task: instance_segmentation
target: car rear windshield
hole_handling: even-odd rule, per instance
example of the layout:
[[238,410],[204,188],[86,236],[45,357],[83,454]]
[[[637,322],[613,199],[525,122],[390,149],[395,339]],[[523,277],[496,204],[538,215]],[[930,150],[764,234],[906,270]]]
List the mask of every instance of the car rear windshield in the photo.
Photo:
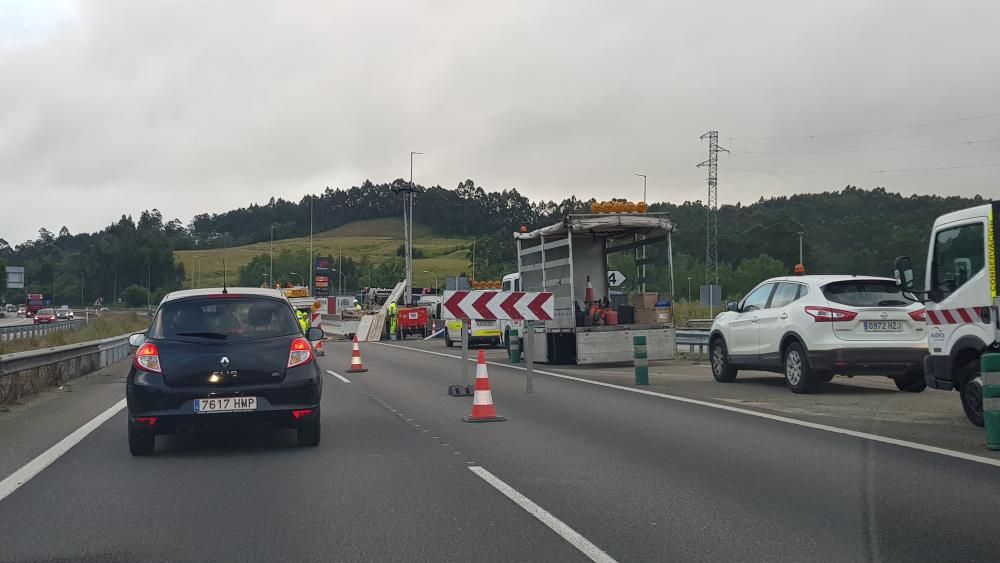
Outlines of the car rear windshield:
[[891,280],[850,280],[831,283],[823,287],[824,296],[831,302],[856,307],[904,307],[912,303],[903,297],[901,289]]
[[54,313],[52,309],[42,309],[37,312],[38,315],[44,316],[53,315]]
[[150,328],[149,337],[159,339],[238,341],[254,340],[273,337],[300,334],[300,329],[290,307],[285,303],[274,298],[235,297],[188,299],[166,302],[160,308]]

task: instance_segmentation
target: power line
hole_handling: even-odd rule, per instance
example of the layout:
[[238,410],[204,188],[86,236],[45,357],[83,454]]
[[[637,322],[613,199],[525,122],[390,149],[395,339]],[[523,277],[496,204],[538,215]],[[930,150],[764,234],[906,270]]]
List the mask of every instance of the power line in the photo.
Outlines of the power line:
[[948,120],[921,123],[875,129],[825,133],[805,135],[787,136],[753,137],[729,137],[728,140],[796,140],[838,136],[855,135],[867,134],[934,126],[960,122],[970,121],[1000,117],[1000,113],[966,117]]
[[722,170],[733,172],[744,172],[774,174],[804,175],[821,174],[855,174],[907,172],[945,170],[1000,167],[1000,164],[976,164],[972,165],[963,165],[932,167],[892,169],[856,170],[824,171],[805,171],[775,170],[750,169],[734,168],[725,168]]
[[953,146],[970,146],[978,144],[982,144],[1000,142],[1000,138],[992,138],[990,139],[972,140],[938,144],[918,145],[861,149],[853,149],[822,151],[753,151],[736,149],[731,152],[743,154],[836,154],[854,153],[877,152],[911,150],[916,149],[939,148]]

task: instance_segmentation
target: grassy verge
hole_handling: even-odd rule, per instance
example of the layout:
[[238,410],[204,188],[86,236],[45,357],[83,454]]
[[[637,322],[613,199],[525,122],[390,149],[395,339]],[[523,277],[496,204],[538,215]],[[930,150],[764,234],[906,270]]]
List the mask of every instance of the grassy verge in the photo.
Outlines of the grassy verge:
[[51,333],[41,337],[0,342],[0,354],[33,350],[83,342],[93,341],[142,330],[148,326],[149,318],[145,316],[132,313],[105,313],[101,318],[91,319],[88,325],[76,331],[66,331]]

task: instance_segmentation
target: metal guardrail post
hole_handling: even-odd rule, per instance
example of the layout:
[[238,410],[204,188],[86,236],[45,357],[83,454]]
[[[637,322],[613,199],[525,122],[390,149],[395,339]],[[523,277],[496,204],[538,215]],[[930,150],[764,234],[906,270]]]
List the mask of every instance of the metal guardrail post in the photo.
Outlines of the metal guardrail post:
[[635,385],[648,385],[648,366],[647,343],[645,335],[633,335],[634,353],[634,361]]
[[987,442],[987,448],[991,450],[1000,450],[1000,353],[985,353],[981,358],[981,370],[983,379],[982,392],[983,411]]

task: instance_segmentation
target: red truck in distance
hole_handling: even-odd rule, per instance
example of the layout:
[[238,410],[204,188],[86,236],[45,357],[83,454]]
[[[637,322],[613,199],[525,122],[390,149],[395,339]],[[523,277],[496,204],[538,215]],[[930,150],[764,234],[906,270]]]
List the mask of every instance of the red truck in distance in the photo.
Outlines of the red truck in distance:
[[40,294],[27,294],[26,314],[25,315],[26,318],[33,318],[37,311],[45,307],[43,294],[39,293]]

